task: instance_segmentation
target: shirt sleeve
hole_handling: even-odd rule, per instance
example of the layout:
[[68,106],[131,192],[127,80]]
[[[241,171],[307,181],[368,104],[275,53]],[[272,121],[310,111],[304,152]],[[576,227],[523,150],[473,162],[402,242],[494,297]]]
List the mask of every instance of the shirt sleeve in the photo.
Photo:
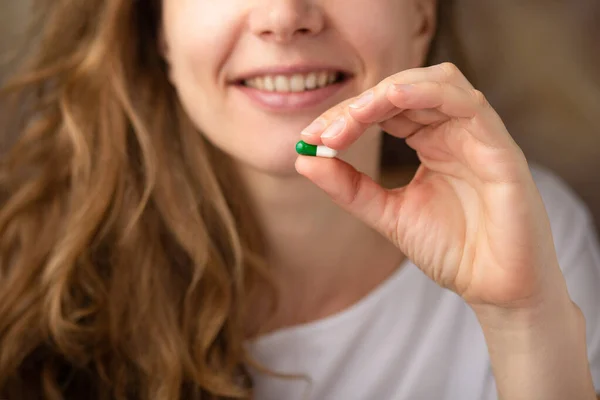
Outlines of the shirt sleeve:
[[591,372],[596,392],[600,393],[600,247],[597,231],[594,225],[593,219],[588,209],[567,186],[556,177],[547,172],[539,171],[533,174],[547,209],[550,220],[559,263],[566,281],[570,297],[578,306],[584,315],[586,322],[586,339]]

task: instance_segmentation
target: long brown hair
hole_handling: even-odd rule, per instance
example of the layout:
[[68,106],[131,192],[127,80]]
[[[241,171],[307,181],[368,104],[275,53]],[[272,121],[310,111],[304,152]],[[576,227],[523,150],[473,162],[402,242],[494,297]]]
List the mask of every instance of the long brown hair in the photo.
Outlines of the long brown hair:
[[[264,262],[264,244],[250,205],[228,157],[205,141],[185,114],[167,77],[166,68],[157,47],[162,0],[104,0],[100,1],[36,0],[34,7],[40,17],[34,21],[34,50],[19,74],[2,92],[3,108],[12,105],[0,134],[16,133],[14,143],[0,161],[0,398],[19,399],[62,398],[111,399],[201,399],[252,398],[251,382],[244,366],[252,363],[244,349],[249,317],[245,307],[253,301],[258,288],[265,304],[275,306],[275,291]],[[384,144],[397,161],[402,142]]]
[[136,1],[110,0],[96,1],[38,0],[34,6],[41,18],[36,21],[35,51],[17,79],[3,90],[3,103],[14,105],[3,133],[12,128],[19,135],[0,163],[0,398],[19,399],[105,398],[150,399],[250,398],[250,382],[243,366],[249,360],[244,349],[246,319],[245,306],[258,282],[268,281],[262,257],[263,245],[240,185],[226,156],[206,142],[186,117],[166,77],[165,66],[156,48],[160,17],[160,0]]

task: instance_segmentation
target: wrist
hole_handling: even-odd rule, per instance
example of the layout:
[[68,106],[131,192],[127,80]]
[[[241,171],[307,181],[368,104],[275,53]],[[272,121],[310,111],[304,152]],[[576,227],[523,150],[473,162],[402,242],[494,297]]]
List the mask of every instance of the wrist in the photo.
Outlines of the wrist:
[[524,296],[505,304],[489,304],[483,303],[469,304],[474,311],[484,331],[489,330],[496,332],[502,332],[527,331],[534,330],[538,327],[547,325],[553,321],[575,318],[580,312],[577,306],[571,300],[564,277],[557,262],[552,262],[552,267],[544,268],[544,272],[536,283],[531,286]]
[[547,296],[534,301],[528,302],[527,306],[501,306],[484,304],[470,305],[474,312],[483,330],[496,333],[523,332],[523,333],[535,331],[547,326],[567,321],[573,321],[577,320],[581,313],[578,307],[572,301],[567,293],[557,293],[553,296]]
[[576,342],[581,339],[585,342],[585,320],[579,307],[568,298],[566,299],[553,299],[554,301],[543,302],[532,308],[516,309],[480,306],[473,308],[488,343],[490,344],[502,346],[504,352],[521,354],[534,353],[543,342],[548,342],[548,346],[562,342]]
[[596,399],[588,363],[585,335],[585,320],[578,306],[570,300],[568,294],[558,294],[536,303],[536,307],[524,308],[502,308],[482,306],[473,307],[480,322],[487,344],[500,398],[506,400],[541,398],[549,400],[557,399]]

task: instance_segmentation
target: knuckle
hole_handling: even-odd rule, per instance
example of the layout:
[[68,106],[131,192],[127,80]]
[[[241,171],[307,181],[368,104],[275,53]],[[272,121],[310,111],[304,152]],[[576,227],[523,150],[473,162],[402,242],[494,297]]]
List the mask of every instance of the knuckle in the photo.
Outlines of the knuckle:
[[407,79],[410,80],[411,75],[414,74],[414,70],[408,69],[409,70],[404,70],[396,73],[381,80],[377,87],[383,91],[387,90],[388,87],[392,85],[397,84],[407,83]]
[[461,75],[461,73],[458,67],[454,64],[450,62],[445,62],[439,65],[440,70],[441,69],[446,80],[451,81],[457,77]]
[[435,90],[436,91],[440,91],[444,90],[447,86],[447,84],[443,82],[433,81],[434,82],[430,82],[431,89]]
[[485,95],[479,90],[475,89],[471,89],[470,91],[472,96],[474,100],[477,105],[483,108],[485,108],[489,107],[489,103]]
[[395,84],[402,83],[402,79],[405,75],[400,72],[385,78],[376,86],[383,92],[385,92],[390,86]]
[[339,200],[342,205],[349,206],[353,206],[357,201],[361,186],[362,177],[360,173],[356,173],[352,175],[348,189],[344,196],[341,198]]
[[345,114],[345,106],[343,105],[336,105],[321,115],[318,119],[321,120],[327,124],[332,122],[340,116]]

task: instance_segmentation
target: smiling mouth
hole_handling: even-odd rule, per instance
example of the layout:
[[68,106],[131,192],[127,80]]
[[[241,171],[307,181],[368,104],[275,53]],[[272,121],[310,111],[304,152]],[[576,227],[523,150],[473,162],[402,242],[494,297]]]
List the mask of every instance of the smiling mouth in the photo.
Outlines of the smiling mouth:
[[266,92],[289,93],[296,93],[313,91],[337,84],[342,83],[350,78],[348,74],[337,71],[317,71],[306,73],[297,73],[290,75],[264,75],[238,81],[237,84],[243,86]]

